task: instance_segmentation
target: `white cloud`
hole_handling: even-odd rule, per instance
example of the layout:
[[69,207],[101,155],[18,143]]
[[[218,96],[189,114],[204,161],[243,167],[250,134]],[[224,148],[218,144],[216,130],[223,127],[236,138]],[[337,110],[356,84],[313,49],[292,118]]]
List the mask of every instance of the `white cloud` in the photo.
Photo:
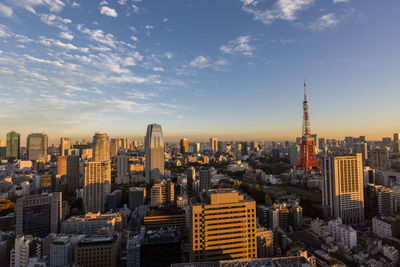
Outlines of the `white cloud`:
[[78,30],[83,33],[87,34],[89,38],[90,39],[109,46],[115,48],[118,42],[115,39],[114,35],[110,34],[105,34],[102,29],[95,30],[91,30],[82,26],[81,24],[78,24],[77,27]]
[[340,20],[336,18],[335,14],[331,13],[324,15],[309,25],[309,29],[313,30],[314,31],[322,31],[326,29],[331,29],[335,27],[339,24]]
[[25,54],[25,58],[33,62],[42,63],[44,63],[52,65],[59,67],[61,67],[64,65],[61,62],[48,60],[43,59],[34,57],[29,55]]
[[100,9],[100,13],[103,15],[110,16],[110,17],[114,17],[114,18],[118,16],[118,13],[113,9],[106,6],[102,6]]
[[131,39],[136,42],[137,40],[138,42],[138,38],[135,36],[131,36]]
[[1,3],[0,4],[0,17],[12,17],[13,13],[13,12],[12,8],[9,7]]
[[56,27],[64,31],[65,31],[68,29],[66,25],[66,24],[70,24],[72,22],[70,19],[66,19],[56,15],[52,14],[40,14],[39,17],[42,22],[48,25]]
[[189,63],[190,66],[202,69],[200,68],[205,68],[210,66],[209,60],[206,57],[202,56],[198,56]]
[[0,38],[10,37],[11,35],[8,30],[7,26],[6,26],[2,24],[0,24]]
[[146,33],[147,36],[150,36],[151,32],[154,28],[154,26],[150,25],[145,25]]
[[167,59],[171,59],[173,57],[173,53],[169,52],[165,52],[167,53],[164,53],[164,55]]
[[163,23],[164,21],[164,23],[168,21],[168,18],[164,18],[162,21]]
[[250,40],[250,36],[246,35],[247,36],[240,36],[235,39],[228,42],[228,44],[220,46],[220,50],[225,54],[235,54],[239,53],[244,55],[251,56],[252,52],[255,48],[249,44]]
[[100,2],[99,5],[100,6],[104,5],[108,5],[108,2],[104,0]]
[[351,1],[349,0],[333,0],[333,3],[345,3]]
[[134,13],[138,13],[139,11],[139,7],[133,4],[132,3],[132,8]]
[[269,24],[278,19],[291,21],[297,19],[297,15],[300,11],[305,9],[315,2],[312,0],[277,0],[272,7],[263,11],[256,7],[257,3],[256,1],[248,0],[241,0],[242,4],[242,9],[247,12],[253,15],[254,19],[262,22],[265,24]]
[[146,100],[153,97],[155,97],[158,95],[155,93],[150,92],[148,93],[140,92],[134,89],[134,90],[128,92],[127,94],[128,98],[135,99]]
[[13,4],[20,7],[24,8],[29,11],[36,14],[35,7],[43,5],[47,7],[50,11],[55,12],[59,12],[64,8],[65,4],[60,0],[13,0]]
[[76,2],[72,2],[71,6],[75,8],[79,8],[80,6],[80,4]]
[[136,30],[137,32],[136,27],[132,26],[130,26],[127,28],[133,32],[136,32]]
[[153,71],[158,72],[162,72],[165,70],[161,67],[153,67]]
[[118,0],[118,3],[121,5],[126,5],[127,1],[128,0]]
[[71,34],[67,32],[60,32],[59,35],[59,37],[64,39],[71,40],[75,37]]

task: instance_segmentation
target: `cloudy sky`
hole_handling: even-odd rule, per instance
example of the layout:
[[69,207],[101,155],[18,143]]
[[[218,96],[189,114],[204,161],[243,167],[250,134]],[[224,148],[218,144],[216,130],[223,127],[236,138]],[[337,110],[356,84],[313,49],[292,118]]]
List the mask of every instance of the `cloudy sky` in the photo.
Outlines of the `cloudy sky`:
[[60,136],[89,137],[96,131],[104,131],[113,136],[143,137],[148,123],[161,123],[165,135],[173,140],[180,137],[199,138],[217,136],[223,139],[255,139],[278,140],[293,139],[301,134],[303,79],[307,79],[312,131],[328,138],[350,135],[364,135],[373,140],[400,130],[400,119],[398,109],[400,74],[399,1],[345,0],[113,0],[106,1],[38,0],[1,0],[0,6],[0,137],[12,128],[24,134],[45,131],[53,141]]

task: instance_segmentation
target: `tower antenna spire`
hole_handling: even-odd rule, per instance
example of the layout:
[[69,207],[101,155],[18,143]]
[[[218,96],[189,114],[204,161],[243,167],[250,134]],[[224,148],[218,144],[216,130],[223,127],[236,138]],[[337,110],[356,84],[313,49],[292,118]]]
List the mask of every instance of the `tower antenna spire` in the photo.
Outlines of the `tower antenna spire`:
[[304,77],[304,101],[307,101],[306,92],[306,81]]

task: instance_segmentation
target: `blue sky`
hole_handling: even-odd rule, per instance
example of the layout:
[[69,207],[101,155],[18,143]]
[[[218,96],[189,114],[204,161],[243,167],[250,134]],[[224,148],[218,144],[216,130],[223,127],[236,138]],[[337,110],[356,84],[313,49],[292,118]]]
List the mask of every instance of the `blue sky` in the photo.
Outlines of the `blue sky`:
[[328,138],[342,137],[348,135],[366,135],[371,140],[390,135],[399,130],[400,119],[398,109],[400,70],[399,1],[343,0],[159,0],[80,1],[58,0],[2,0],[0,4],[0,132],[2,136],[12,128],[22,133],[45,131],[54,140],[60,136],[89,137],[96,131],[104,131],[113,136],[142,137],[145,133],[147,123],[162,123],[164,135],[172,139],[183,137],[204,139],[210,136],[217,136],[221,139],[253,139],[280,140],[293,139],[301,134],[303,79],[307,79],[309,91],[311,126],[312,131]]

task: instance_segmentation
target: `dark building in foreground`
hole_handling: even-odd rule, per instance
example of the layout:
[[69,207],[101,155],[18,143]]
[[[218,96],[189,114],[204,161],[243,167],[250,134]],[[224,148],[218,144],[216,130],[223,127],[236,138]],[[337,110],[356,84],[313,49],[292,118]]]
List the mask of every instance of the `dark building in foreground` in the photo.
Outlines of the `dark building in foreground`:
[[141,266],[152,267],[163,267],[161,266],[169,267],[173,263],[181,261],[181,256],[180,243],[179,238],[177,232],[174,228],[159,228],[161,229],[147,231],[141,246],[140,251],[140,260]]
[[16,235],[32,235],[44,238],[50,233],[57,233],[62,213],[62,197],[60,192],[56,192],[50,194],[32,195],[21,198],[17,200],[16,211]]
[[108,235],[106,236],[95,236],[87,237],[80,241],[74,250],[74,259],[76,266],[95,267],[115,267],[119,266],[120,256],[120,240],[118,235]]

